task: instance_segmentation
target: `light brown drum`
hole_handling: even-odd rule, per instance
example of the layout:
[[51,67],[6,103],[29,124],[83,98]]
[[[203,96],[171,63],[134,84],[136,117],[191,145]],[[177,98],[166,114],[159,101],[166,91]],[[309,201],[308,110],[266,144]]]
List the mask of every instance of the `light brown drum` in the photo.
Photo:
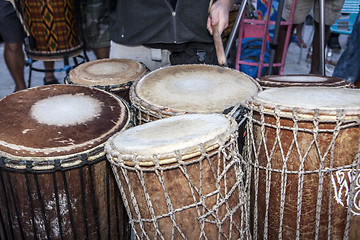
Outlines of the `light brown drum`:
[[139,80],[135,81],[130,90],[130,101],[137,111],[137,123],[140,124],[166,117],[191,113],[222,113],[227,109],[234,107],[238,103],[244,103],[245,99],[255,94],[260,90],[260,86],[251,77],[233,69],[210,65],[198,65],[184,65],[170,66],[153,71]]
[[251,206],[252,230],[254,239],[359,239],[360,235],[359,227],[360,221],[360,178],[358,170],[360,166],[359,146],[360,130],[360,91],[355,89],[318,87],[289,87],[287,88],[272,88],[259,93],[248,100],[246,105],[249,109],[247,125],[249,146],[248,159],[248,181],[250,192],[248,201]]
[[250,239],[247,222],[247,212],[243,184],[243,174],[240,167],[237,149],[237,124],[233,119],[220,114],[189,114],[187,115],[175,116],[137,126],[117,134],[108,140],[105,147],[108,159],[112,166],[126,208],[137,239]]
[[271,75],[260,77],[255,80],[265,89],[276,87],[312,87],[316,86],[327,87],[349,87],[349,85],[344,79],[337,77],[333,77],[317,75],[309,74],[302,74],[298,75]]
[[113,93],[123,98],[129,103],[129,91],[130,87],[134,81],[139,79],[147,73],[147,69],[145,65],[136,61],[128,59],[100,59],[84,63],[71,70],[69,74],[65,79],[65,84],[71,84],[87,86],[97,87]]
[[129,126],[129,109],[124,101],[103,90],[88,87],[69,85],[53,85],[33,88],[12,94],[0,100],[0,215],[0,236],[5,239],[110,239],[125,238],[128,233],[128,227],[125,210],[109,164],[106,160],[104,146],[109,137]]

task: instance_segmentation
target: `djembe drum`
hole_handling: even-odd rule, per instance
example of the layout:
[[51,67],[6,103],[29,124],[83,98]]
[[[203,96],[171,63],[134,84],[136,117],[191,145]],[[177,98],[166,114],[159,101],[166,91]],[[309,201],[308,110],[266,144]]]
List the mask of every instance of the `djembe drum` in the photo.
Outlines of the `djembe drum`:
[[306,87],[310,86],[315,87],[313,86],[332,87],[349,87],[349,85],[344,79],[337,77],[322,76],[318,75],[308,74],[298,75],[269,75],[254,79],[265,89],[276,87]]
[[112,166],[126,208],[137,239],[242,239],[250,237],[248,230],[246,208],[244,204],[243,174],[239,166],[239,160],[237,156],[237,125],[234,119],[221,114],[188,114],[159,120],[137,126],[117,134],[108,140],[105,147],[108,159]]
[[247,185],[250,190],[248,202],[251,206],[252,230],[254,239],[359,239],[360,209],[359,198],[360,180],[359,171],[360,163],[359,148],[360,126],[360,91],[355,89],[319,87],[289,87],[287,88],[271,88],[251,97],[246,103],[249,110],[247,123],[249,146],[248,176]]
[[104,149],[105,142],[115,133],[127,128],[130,124],[129,109],[124,101],[103,90],[88,87],[64,85],[53,85],[34,88],[12,94],[0,100],[0,106],[2,110],[0,114],[0,170],[0,235],[5,239],[110,239],[125,238],[128,228],[124,206],[109,164],[106,160]]
[[130,103],[129,96],[129,90],[132,83],[136,80],[141,78],[147,73],[147,69],[145,65],[136,61],[128,59],[101,59],[99,60],[91,61],[80,65],[73,69],[65,79],[65,84],[71,84],[89,86],[97,87],[113,93],[123,98]]
[[238,103],[244,103],[245,99],[255,94],[260,90],[260,86],[249,76],[233,69],[210,65],[181,65],[165,67],[151,72],[139,80],[135,81],[130,89],[130,100],[132,105],[137,111],[136,115],[137,121],[137,125],[166,117],[191,113],[222,113],[227,109],[234,107]]
[[75,0],[44,0],[40,1],[36,0],[21,0],[21,8],[25,26],[30,35],[29,42],[25,49],[30,58],[37,60],[62,60],[64,56],[71,57],[77,56],[83,51],[84,45],[80,38],[78,27],[79,27],[77,14],[79,11],[76,7]]

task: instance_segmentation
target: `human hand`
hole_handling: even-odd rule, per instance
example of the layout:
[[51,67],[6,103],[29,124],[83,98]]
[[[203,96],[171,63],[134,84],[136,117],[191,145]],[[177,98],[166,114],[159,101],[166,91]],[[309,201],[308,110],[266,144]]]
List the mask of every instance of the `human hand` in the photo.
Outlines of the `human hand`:
[[214,31],[214,26],[216,26],[220,34],[223,32],[228,25],[229,17],[229,13],[233,4],[233,0],[217,0],[211,7],[210,9],[209,16],[207,20],[207,28],[211,35],[213,35]]

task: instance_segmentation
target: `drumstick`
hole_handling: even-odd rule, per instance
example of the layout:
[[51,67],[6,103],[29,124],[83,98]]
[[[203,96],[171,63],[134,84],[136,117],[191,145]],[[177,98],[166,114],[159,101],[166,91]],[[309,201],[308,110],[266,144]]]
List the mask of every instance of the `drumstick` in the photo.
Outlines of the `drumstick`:
[[212,25],[213,32],[213,36],[216,52],[217,57],[219,65],[221,66],[225,66],[226,64],[226,59],[223,44],[222,40],[221,35],[218,29],[218,25],[216,24],[217,25]]

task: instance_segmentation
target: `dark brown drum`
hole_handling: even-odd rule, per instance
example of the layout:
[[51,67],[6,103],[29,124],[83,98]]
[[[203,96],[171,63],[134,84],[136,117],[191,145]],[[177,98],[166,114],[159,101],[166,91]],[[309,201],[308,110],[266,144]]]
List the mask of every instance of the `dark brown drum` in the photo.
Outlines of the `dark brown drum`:
[[33,88],[12,94],[0,100],[0,215],[0,235],[6,239],[115,239],[125,237],[127,232],[126,215],[122,201],[104,152],[104,145],[109,137],[129,126],[129,110],[124,101],[107,92],[94,88],[69,85],[54,85]]
[[324,76],[308,74],[304,74],[302,75],[273,75],[265,76],[255,79],[264,89],[275,87],[297,87],[295,86],[302,87],[314,86],[331,87],[348,87],[349,85],[343,78]]
[[247,106],[249,110],[247,123],[249,150],[248,154],[249,192],[250,215],[252,219],[252,228],[253,236],[259,239],[360,239],[360,177],[359,173],[360,161],[360,90],[343,88],[315,87],[289,87],[287,88],[272,88],[261,92],[247,101]]
[[97,87],[105,90],[115,94],[123,98],[128,102],[130,102],[129,97],[129,91],[130,87],[134,81],[140,79],[147,73],[147,69],[145,65],[136,61],[128,59],[102,59],[98,60],[87,62],[77,66],[77,67],[70,71],[69,75],[65,79],[65,83],[70,84],[89,86]]

